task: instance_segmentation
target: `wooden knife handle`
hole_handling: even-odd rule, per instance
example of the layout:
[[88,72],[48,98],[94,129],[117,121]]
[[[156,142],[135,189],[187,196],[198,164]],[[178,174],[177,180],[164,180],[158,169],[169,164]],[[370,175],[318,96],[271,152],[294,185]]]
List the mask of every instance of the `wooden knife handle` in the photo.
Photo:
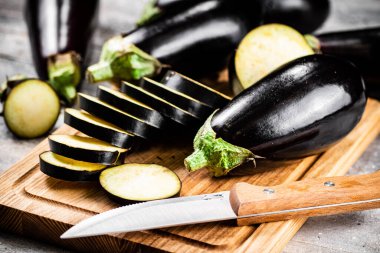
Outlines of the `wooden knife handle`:
[[[298,181],[276,186],[270,187],[255,186],[247,183],[238,183],[232,189],[230,195],[230,201],[233,209],[238,216],[238,225],[244,225],[292,219],[298,217],[304,217],[328,215],[346,212],[363,210],[376,208],[380,208],[380,171],[371,174],[350,176],[310,179]],[[270,212],[280,212],[276,214],[262,214]],[[250,217],[242,217],[240,216],[255,215]],[[293,209],[305,208],[307,209],[295,210]]]

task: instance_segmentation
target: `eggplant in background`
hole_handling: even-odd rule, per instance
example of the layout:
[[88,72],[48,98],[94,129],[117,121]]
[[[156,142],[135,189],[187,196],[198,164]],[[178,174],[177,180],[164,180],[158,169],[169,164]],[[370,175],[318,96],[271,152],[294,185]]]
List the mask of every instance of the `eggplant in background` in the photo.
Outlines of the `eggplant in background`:
[[24,9],[26,22],[28,29],[33,59],[35,67],[39,77],[44,80],[48,80],[61,97],[69,104],[73,102],[76,96],[76,88],[79,84],[82,78],[83,65],[86,59],[87,47],[96,25],[99,1],[97,0],[27,0]]

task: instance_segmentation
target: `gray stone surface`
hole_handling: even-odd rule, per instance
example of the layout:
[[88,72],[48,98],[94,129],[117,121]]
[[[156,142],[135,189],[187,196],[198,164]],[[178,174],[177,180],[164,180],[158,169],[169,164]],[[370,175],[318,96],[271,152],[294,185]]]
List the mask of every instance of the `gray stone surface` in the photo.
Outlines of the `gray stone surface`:
[[[287,253],[300,252],[321,252],[325,253],[336,252],[380,252],[380,210],[373,210],[333,216],[310,218],[283,251]],[[0,0],[0,80],[17,73],[22,73],[30,75],[35,75],[32,63],[25,25],[22,19],[22,12],[23,0]],[[141,11],[142,4],[147,1],[121,0],[101,0],[100,25],[95,34],[91,47],[91,61],[95,62],[99,55],[101,46],[104,40],[120,32],[124,32],[133,28],[132,24]],[[380,0],[332,0],[332,12],[329,18],[320,31],[345,30],[349,29],[380,25]],[[0,119],[0,171],[4,171],[30,151],[42,139],[28,140],[21,140],[16,138],[8,132],[2,119]],[[17,253],[26,252],[70,252],[45,243],[29,240],[0,230],[0,252],[13,252]],[[350,170],[349,174],[368,173],[380,168],[380,136],[376,140]],[[87,93],[93,94],[96,90],[94,85],[85,84],[82,89]],[[62,117],[60,117],[55,127],[62,125]]]

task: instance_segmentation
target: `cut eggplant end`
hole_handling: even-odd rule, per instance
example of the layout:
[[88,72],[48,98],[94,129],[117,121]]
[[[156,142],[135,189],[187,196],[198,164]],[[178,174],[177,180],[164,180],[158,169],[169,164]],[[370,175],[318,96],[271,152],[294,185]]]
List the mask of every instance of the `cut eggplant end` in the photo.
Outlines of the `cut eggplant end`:
[[45,174],[52,177],[63,180],[72,181],[88,181],[97,179],[101,171],[107,167],[106,165],[99,164],[80,161],[68,158],[54,153],[50,151],[46,151],[40,155],[40,170]]
[[81,80],[81,76],[80,57],[77,53],[71,51],[66,53],[54,55],[48,58],[48,70],[49,80],[51,84],[58,94],[63,97],[68,104],[72,104],[74,102],[76,95],[76,88]]
[[125,164],[104,170],[100,175],[99,179],[101,186],[110,194],[111,198],[121,204],[155,200],[173,197],[178,195],[181,189],[181,182],[177,175],[174,172],[167,168],[156,164]]
[[138,21],[136,22],[137,26],[142,26],[152,21],[160,16],[162,11],[157,6],[157,0],[150,0],[144,7],[142,14],[142,15]]
[[211,126],[211,121],[213,114],[212,114],[200,129],[194,139],[194,152],[184,160],[185,167],[191,172],[204,168],[206,168],[216,177],[224,176],[231,170],[248,161],[250,161],[255,158],[252,152],[244,148],[236,146],[225,141],[221,138],[217,138],[215,133]]
[[22,81],[12,88],[5,99],[3,116],[4,115],[5,122],[10,131],[20,138],[35,138],[46,134],[54,125],[60,113],[60,102],[56,93],[48,83],[35,79]]
[[128,149],[119,148],[111,145],[105,142],[90,137],[86,137],[71,135],[50,135],[48,138],[51,151],[57,154],[73,159],[87,162],[105,164],[103,165],[121,164],[124,160],[126,156]]
[[242,85],[245,89],[254,84],[268,74],[282,65],[303,56],[314,54],[313,50],[307,42],[304,36],[292,28],[288,26],[280,24],[267,24],[254,29],[243,38],[237,49],[235,59],[235,65],[237,76]]
[[116,36],[107,41],[104,45],[99,63],[90,66],[87,70],[87,79],[92,82],[97,82],[109,80],[138,80],[145,76],[153,76],[160,72],[162,67],[161,63],[155,58],[133,45],[124,41],[122,36]]

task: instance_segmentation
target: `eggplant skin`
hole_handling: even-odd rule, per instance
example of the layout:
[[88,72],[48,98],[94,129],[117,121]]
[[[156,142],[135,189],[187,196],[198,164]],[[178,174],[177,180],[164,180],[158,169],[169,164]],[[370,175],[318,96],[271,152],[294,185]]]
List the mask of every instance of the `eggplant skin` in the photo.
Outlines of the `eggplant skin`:
[[29,35],[34,63],[39,77],[43,79],[48,79],[47,66],[47,61],[49,57],[60,53],[65,53],[69,51],[73,51],[80,55],[81,59],[85,59],[87,45],[95,28],[97,19],[99,0],[26,0],[24,11],[26,23],[28,27]]
[[322,25],[328,16],[330,8],[329,0],[260,0],[265,3],[263,3],[262,15],[262,19],[263,23],[280,23],[288,25],[294,28],[302,33],[308,33],[312,32]]
[[216,112],[211,121],[211,126],[217,136],[232,144],[248,149],[254,154],[270,159],[296,159],[322,152],[348,134],[361,119],[366,103],[366,99],[364,82],[358,69],[348,61],[327,55],[313,55],[300,58],[284,65],[235,97],[227,106]]

